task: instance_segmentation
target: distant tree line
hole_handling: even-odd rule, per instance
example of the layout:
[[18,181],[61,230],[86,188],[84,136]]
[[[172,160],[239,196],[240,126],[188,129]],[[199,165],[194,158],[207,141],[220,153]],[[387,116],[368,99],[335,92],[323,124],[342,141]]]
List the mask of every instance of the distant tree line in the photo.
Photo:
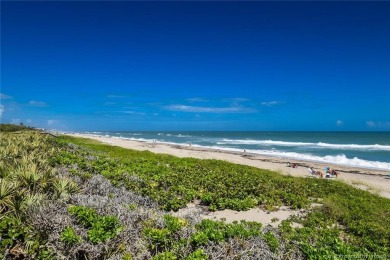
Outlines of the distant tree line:
[[36,129],[30,126],[27,126],[22,123],[18,124],[20,125],[12,124],[0,124],[0,132],[13,132],[25,130],[32,130]]

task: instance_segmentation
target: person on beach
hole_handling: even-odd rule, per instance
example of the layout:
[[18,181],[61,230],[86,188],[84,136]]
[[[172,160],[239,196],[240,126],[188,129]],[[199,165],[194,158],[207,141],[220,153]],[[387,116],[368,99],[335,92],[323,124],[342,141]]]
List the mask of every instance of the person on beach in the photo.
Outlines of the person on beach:
[[287,167],[297,168],[297,164],[295,163],[293,163],[287,162]]
[[297,163],[293,163],[287,162],[287,167],[297,168],[298,166],[298,164]]
[[329,167],[325,167],[326,178],[330,178],[334,177],[336,178],[338,177],[338,173],[333,169],[332,169]]
[[313,175],[317,175],[321,178],[323,178],[323,174],[319,171],[314,170],[314,168],[312,167],[309,168],[309,173]]

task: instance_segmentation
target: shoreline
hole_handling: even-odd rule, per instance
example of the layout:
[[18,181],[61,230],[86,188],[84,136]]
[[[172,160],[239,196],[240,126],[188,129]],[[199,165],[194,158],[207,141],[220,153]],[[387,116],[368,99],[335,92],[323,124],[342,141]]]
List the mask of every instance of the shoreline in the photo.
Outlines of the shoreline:
[[[340,173],[338,180],[342,181],[355,187],[369,191],[390,199],[390,179],[385,178],[389,173],[383,170],[370,169],[332,164],[327,164],[319,162],[315,162],[276,157],[241,152],[228,151],[219,149],[207,148],[195,146],[188,146],[176,144],[171,144],[156,142],[156,143],[138,140],[129,140],[121,138],[116,138],[103,136],[84,134],[65,134],[70,136],[87,138],[99,141],[108,144],[124,148],[142,151],[149,151],[154,153],[167,154],[179,157],[191,157],[201,159],[215,159],[248,166],[275,171],[285,175],[289,175],[297,177],[316,177],[309,174],[308,167],[312,167],[316,170],[324,173],[324,168],[329,167]],[[298,164],[297,168],[287,167],[288,162]]]

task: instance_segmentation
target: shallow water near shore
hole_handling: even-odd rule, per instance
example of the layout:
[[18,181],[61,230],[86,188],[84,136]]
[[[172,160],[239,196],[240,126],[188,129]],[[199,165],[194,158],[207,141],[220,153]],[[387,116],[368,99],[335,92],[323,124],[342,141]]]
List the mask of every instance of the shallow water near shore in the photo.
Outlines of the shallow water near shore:
[[390,132],[240,132],[232,131],[218,132],[214,131],[178,132],[139,132],[131,131],[119,132],[84,132],[87,134],[92,134],[143,141],[154,141],[166,143],[199,146],[239,152],[246,150],[247,153],[279,157],[295,160],[302,160],[336,164],[348,166],[367,168],[390,171]]

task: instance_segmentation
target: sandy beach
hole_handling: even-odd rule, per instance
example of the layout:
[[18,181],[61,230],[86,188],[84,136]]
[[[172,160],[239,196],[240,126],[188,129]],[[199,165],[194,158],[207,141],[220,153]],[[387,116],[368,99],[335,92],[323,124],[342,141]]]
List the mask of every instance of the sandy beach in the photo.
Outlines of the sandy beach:
[[[312,167],[316,170],[324,173],[324,168],[327,166],[335,170],[340,173],[336,181],[342,181],[358,188],[363,189],[390,199],[390,179],[385,178],[389,173],[385,171],[328,164],[313,162],[294,160],[275,157],[265,156],[254,154],[230,152],[193,146],[187,146],[131,140],[120,138],[107,137],[94,135],[76,134],[69,134],[73,136],[89,138],[105,143],[125,148],[156,153],[168,154],[179,157],[190,157],[202,159],[216,159],[249,166],[276,171],[282,174],[300,177],[305,177],[316,178],[309,174],[308,167]],[[297,168],[288,167],[288,162],[293,162],[298,164]],[[333,179],[328,181],[335,181]]]

